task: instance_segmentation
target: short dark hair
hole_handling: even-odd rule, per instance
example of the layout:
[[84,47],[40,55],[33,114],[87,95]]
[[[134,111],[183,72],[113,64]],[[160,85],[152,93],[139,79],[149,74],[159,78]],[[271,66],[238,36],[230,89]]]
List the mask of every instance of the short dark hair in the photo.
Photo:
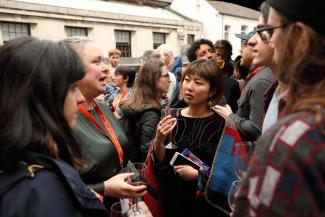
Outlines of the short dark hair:
[[122,75],[124,80],[125,79],[128,78],[127,88],[128,87],[132,87],[134,83],[136,72],[137,71],[133,68],[128,66],[125,66],[121,65],[116,68],[114,73],[120,75]]
[[[218,67],[214,59],[207,60],[205,59],[197,59],[197,60],[190,63],[185,69],[182,74],[181,84],[182,84],[185,78],[185,76],[190,75],[196,75],[202,78],[207,81],[210,85],[210,90],[214,90],[215,94],[212,96],[212,100],[220,101],[221,99],[224,95],[224,80],[222,72]],[[181,98],[182,96],[182,88],[180,92],[181,94]]]
[[64,103],[69,89],[73,83],[83,78],[85,74],[82,61],[74,50],[66,45],[38,39],[31,37],[22,37],[10,41],[0,48],[0,113],[4,118],[0,118],[0,139],[1,143],[0,148],[0,169],[7,170],[14,170],[24,151],[28,150],[46,155],[55,158],[60,158],[76,168],[81,167],[81,152],[64,114]]
[[202,44],[206,44],[212,48],[213,49],[214,49],[212,41],[211,41],[207,39],[199,39],[195,41],[194,41],[188,49],[186,53],[187,59],[188,57],[189,62],[192,62],[196,60],[197,58],[196,54],[195,52],[199,49]]
[[217,40],[214,45],[214,49],[224,49],[225,52],[230,60],[231,60],[232,51],[232,47],[231,43],[227,40]]

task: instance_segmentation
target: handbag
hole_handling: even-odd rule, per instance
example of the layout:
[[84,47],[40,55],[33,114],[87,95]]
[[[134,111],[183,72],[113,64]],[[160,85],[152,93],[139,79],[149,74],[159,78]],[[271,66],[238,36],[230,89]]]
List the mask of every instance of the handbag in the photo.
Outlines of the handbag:
[[147,166],[147,187],[148,193],[144,195],[143,199],[150,211],[154,217],[162,217],[162,210],[160,204],[158,200],[158,193],[157,195],[158,189],[158,182],[156,177],[156,173],[152,157],[153,148],[153,144],[151,142],[147,157],[145,162]]
[[[235,154],[235,143],[241,143],[241,139],[235,125],[231,119],[220,114],[217,111],[213,110],[225,119],[225,126],[216,151],[214,157],[209,176],[204,192],[204,195],[208,203],[224,212],[228,215],[230,209],[225,201],[226,201],[231,185],[233,181],[237,180],[237,177],[235,173],[234,163],[233,165]],[[220,198],[224,198],[225,200],[221,200]]]

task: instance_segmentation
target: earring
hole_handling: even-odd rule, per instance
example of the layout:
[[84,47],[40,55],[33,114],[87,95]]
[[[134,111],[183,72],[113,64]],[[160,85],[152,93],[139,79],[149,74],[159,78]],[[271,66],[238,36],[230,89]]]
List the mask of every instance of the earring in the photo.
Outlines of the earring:
[[209,97],[208,102],[208,108],[211,109],[212,105],[212,97]]

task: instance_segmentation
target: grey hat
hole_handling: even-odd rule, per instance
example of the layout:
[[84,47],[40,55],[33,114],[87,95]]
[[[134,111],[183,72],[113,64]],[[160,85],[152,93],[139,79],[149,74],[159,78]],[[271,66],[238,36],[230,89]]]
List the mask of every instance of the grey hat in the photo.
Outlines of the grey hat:
[[240,33],[236,33],[235,36],[242,40],[246,41],[250,39],[256,32],[255,30],[253,31],[252,31],[246,34],[242,33],[238,34]]

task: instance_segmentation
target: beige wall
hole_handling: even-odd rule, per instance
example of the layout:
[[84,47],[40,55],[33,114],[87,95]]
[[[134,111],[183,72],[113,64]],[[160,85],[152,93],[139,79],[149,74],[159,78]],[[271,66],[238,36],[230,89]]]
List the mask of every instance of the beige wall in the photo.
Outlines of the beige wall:
[[[166,42],[172,46],[176,55],[180,53],[181,47],[183,42],[179,40],[178,32],[182,32],[186,34],[194,34],[200,37],[202,29],[201,23],[195,22],[191,22],[187,20],[181,21],[166,20],[140,17],[131,17],[127,15],[106,14],[74,9],[64,10],[60,8],[49,6],[40,6],[32,4],[22,3],[16,2],[12,3],[0,2],[0,21],[17,22],[30,23],[31,35],[35,37],[57,41],[66,37],[65,26],[84,27],[88,29],[88,37],[94,40],[104,50],[104,56],[108,56],[108,50],[115,47],[115,39],[114,30],[124,30],[131,31],[131,41],[132,57],[140,57],[144,51],[153,48],[153,41],[152,32],[159,32],[166,33]],[[3,44],[2,34],[0,34],[0,43]],[[26,8],[31,10],[21,10]]]

